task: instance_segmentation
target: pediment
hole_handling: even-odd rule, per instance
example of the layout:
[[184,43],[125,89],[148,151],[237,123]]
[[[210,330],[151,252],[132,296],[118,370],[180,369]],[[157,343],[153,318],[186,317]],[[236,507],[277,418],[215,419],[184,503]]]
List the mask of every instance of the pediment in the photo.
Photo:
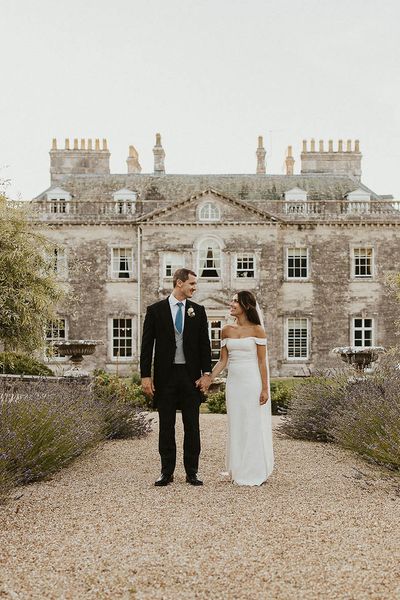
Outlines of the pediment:
[[364,189],[360,187],[355,190],[346,194],[345,197],[350,201],[367,201],[371,200],[371,194]]
[[46,194],[48,200],[52,200],[53,199],[58,200],[60,199],[64,200],[68,200],[72,199],[70,193],[66,190],[60,187],[55,187],[49,189]]
[[137,197],[137,192],[134,191],[127,188],[123,188],[114,192],[113,197],[115,201],[128,200],[130,200],[135,201]]
[[[161,209],[158,209],[144,216],[140,220],[144,223],[175,223],[202,224],[206,222],[216,225],[223,223],[281,221],[282,219],[270,213],[261,210],[250,204],[223,194],[211,188],[180,201],[174,203]],[[218,207],[221,217],[217,220],[204,221],[199,219],[199,209],[207,202],[213,203]]]
[[296,187],[290,189],[285,192],[284,193],[284,197],[286,201],[306,201],[307,199],[307,192],[304,190],[296,186]]

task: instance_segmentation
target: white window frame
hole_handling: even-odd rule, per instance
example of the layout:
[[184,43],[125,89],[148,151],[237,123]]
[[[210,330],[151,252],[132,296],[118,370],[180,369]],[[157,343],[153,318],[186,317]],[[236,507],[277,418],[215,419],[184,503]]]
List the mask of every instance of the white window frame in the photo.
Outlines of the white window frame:
[[[351,251],[351,275],[353,279],[358,280],[370,280],[374,278],[374,272],[375,254],[373,246],[364,246],[360,245],[352,248]],[[371,273],[364,275],[360,274],[356,274],[356,251],[371,251],[370,265],[370,269]]]
[[[296,362],[301,362],[308,361],[310,356],[310,318],[300,316],[300,317],[286,317],[285,334],[285,352],[286,360]],[[290,345],[289,342],[289,336],[290,322],[293,321],[306,321],[306,356],[289,356]],[[296,337],[292,338],[296,340]],[[296,329],[301,329],[300,327]]]
[[[237,252],[234,257],[234,278],[242,280],[243,279],[256,279],[256,257],[254,252]],[[240,270],[238,265],[239,261],[247,261],[252,259],[253,264],[253,268],[240,268]],[[246,271],[252,273],[251,275],[239,275],[238,272],[240,271]]]
[[[109,317],[109,357],[111,362],[125,363],[129,363],[134,361],[135,357],[136,347],[135,332],[134,315],[114,315]],[[126,321],[130,319],[131,323],[131,356],[114,356],[114,339],[130,339],[127,337],[122,337],[114,338],[114,329],[115,331],[114,322],[116,320],[120,321],[122,320]]]
[[[111,279],[114,281],[128,281],[134,277],[133,247],[128,245],[120,245],[116,246],[111,246]],[[116,252],[122,250],[129,251],[129,254],[127,254],[128,262],[128,267],[131,266],[125,271],[121,271],[120,268],[116,269],[115,266],[118,260],[121,261],[121,256],[117,257],[114,256]],[[126,277],[120,277],[119,274],[121,273],[126,273],[129,275]]]
[[49,212],[52,214],[68,214],[69,212],[69,204],[67,200],[59,198],[60,199],[55,199],[51,198],[50,200],[49,207]]
[[[223,319],[219,318],[210,318],[208,321],[208,329],[211,348],[212,366],[213,368],[218,361],[220,356],[221,346],[222,333],[222,329],[224,325]],[[220,326],[215,326],[218,322]]]
[[57,187],[47,193],[48,211],[53,214],[68,214],[70,207],[69,203],[71,199],[71,195],[66,191],[59,187]]
[[[309,256],[310,258],[309,248],[305,246],[291,246],[286,248],[286,280],[291,281],[308,280],[310,271],[310,263]],[[301,276],[293,276],[289,275],[289,250],[300,251],[305,250],[306,252],[305,256],[306,260],[306,276],[299,275]],[[300,255],[298,258],[301,260],[304,257]],[[300,265],[300,271],[302,268]]]
[[[355,347],[365,347],[365,337],[366,332],[371,332],[371,336],[370,343],[366,347],[374,346],[375,330],[375,323],[374,318],[367,316],[358,316],[352,317],[352,336],[351,345]],[[356,331],[361,331],[361,338],[362,344],[356,343]],[[361,327],[356,327],[356,320],[361,320],[362,322]],[[365,320],[371,321],[371,326],[366,328],[365,324]]]
[[[55,362],[64,362],[68,360],[68,356],[61,356],[57,354],[57,349],[51,346],[52,342],[56,341],[69,340],[69,333],[68,320],[65,316],[60,316],[58,321],[64,321],[64,327],[65,337],[53,336],[55,335],[49,336],[47,335],[50,327],[52,327],[53,334],[56,328],[54,322],[46,324],[46,328],[45,333],[46,346],[48,349],[52,349],[52,354],[48,355],[45,351],[45,361],[50,363]],[[60,330],[60,326],[56,329]]]
[[[198,269],[197,271],[199,278],[216,281],[220,281],[222,278],[222,251],[221,244],[214,238],[205,238],[198,243]],[[204,275],[201,273],[205,270],[215,270],[218,276]],[[217,258],[213,253],[213,258],[211,259],[207,257],[210,248],[214,253],[215,249],[218,253]],[[205,269],[204,265],[204,261],[210,261],[212,260],[215,265]],[[204,249],[206,250],[204,255]]]
[[199,221],[206,222],[216,222],[221,220],[221,213],[220,208],[217,203],[209,200],[208,201],[200,205],[198,211],[198,217]]
[[68,276],[68,268],[67,253],[65,247],[56,247],[54,249],[52,258],[54,271],[57,277],[57,278],[65,280]]
[[136,210],[137,192],[126,189],[121,189],[113,194],[113,198],[115,203],[114,210],[116,214],[135,214]]
[[[183,253],[175,252],[167,252],[163,254],[162,265],[162,277],[168,279],[172,279],[175,271],[179,268],[183,268],[185,265],[185,258]],[[167,268],[169,264],[171,267],[171,274],[167,274]]]

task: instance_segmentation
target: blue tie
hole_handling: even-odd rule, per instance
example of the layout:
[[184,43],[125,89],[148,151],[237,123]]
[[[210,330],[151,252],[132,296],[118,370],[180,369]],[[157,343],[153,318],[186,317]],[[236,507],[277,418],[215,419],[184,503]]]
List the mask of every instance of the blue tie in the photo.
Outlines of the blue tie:
[[183,320],[182,309],[183,303],[178,301],[177,305],[178,309],[175,320],[175,327],[178,333],[180,334],[182,333],[183,325]]

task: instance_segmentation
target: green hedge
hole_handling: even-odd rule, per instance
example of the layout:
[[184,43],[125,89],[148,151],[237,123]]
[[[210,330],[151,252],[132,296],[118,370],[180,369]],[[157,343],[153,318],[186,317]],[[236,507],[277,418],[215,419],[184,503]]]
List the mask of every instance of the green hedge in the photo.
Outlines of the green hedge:
[[47,366],[38,360],[27,354],[14,352],[2,352],[0,355],[0,373],[7,374],[42,376],[49,376],[53,375],[53,371]]
[[[272,414],[276,415],[285,414],[287,411],[293,392],[294,387],[299,383],[299,379],[294,379],[282,380],[276,379],[271,381],[271,406]],[[208,412],[226,414],[225,392],[226,391],[223,390],[209,394],[207,401]]]

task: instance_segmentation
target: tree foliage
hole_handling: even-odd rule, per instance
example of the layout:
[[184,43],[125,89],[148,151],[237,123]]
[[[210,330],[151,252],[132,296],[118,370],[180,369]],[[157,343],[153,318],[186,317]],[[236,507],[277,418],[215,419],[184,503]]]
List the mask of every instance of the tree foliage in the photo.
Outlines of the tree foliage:
[[7,201],[5,195],[0,193],[0,339],[8,350],[20,350],[31,351],[44,345],[44,334],[46,323],[58,319],[54,309],[62,294],[54,269],[54,263],[51,258],[55,249],[29,217],[29,210],[20,203]]

